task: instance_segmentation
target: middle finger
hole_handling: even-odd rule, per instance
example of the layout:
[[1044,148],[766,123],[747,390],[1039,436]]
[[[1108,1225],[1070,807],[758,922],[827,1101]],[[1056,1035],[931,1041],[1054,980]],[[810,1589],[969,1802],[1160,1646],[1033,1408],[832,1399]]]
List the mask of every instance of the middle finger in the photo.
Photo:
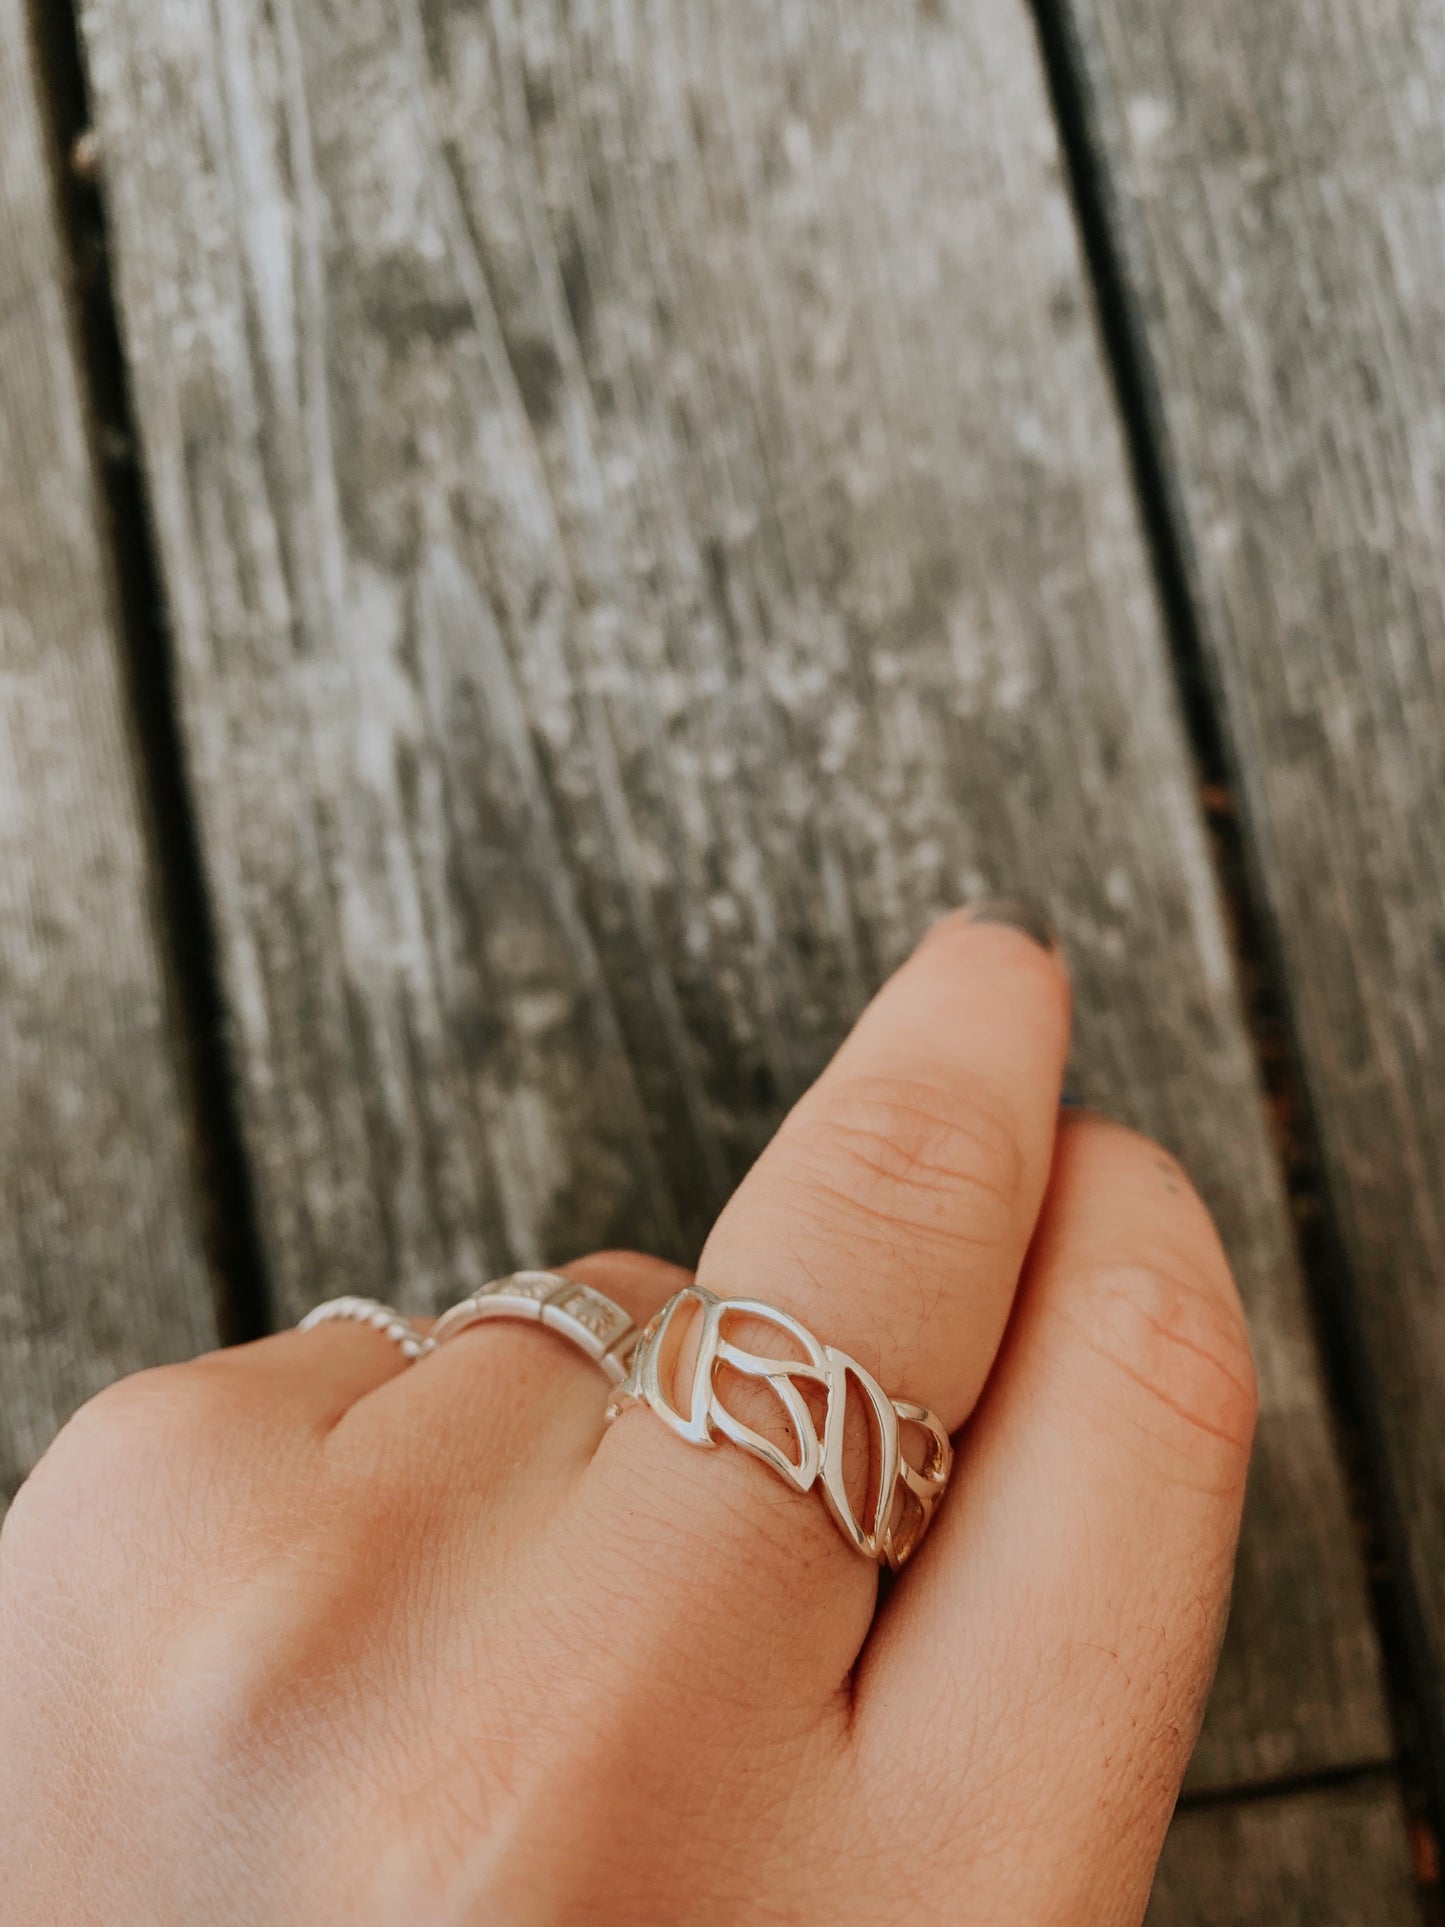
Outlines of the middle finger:
[[[1047,1180],[1069,1029],[1069,984],[1058,950],[1031,912],[992,903],[946,919],[881,991],[811,1091],[800,1101],[721,1215],[700,1259],[697,1281],[722,1297],[759,1298],[800,1320],[818,1339],[855,1357],[891,1396],[929,1405],[952,1432],[970,1413],[995,1357]],[[747,1642],[780,1621],[780,1599],[798,1602],[786,1620],[825,1669],[851,1664],[873,1611],[877,1571],[838,1534],[814,1494],[799,1495],[735,1448],[699,1453],[642,1409],[613,1425],[577,1496],[601,1522],[626,1515],[654,1550],[651,1586],[666,1604],[669,1563],[679,1564],[678,1582]]]

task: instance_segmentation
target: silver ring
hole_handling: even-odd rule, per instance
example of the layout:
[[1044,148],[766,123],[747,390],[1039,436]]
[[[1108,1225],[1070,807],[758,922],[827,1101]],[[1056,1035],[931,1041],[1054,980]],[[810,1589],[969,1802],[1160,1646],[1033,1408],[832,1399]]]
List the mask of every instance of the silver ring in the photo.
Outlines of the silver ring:
[[[857,1553],[897,1570],[916,1550],[934,1515],[952,1470],[953,1452],[948,1432],[938,1417],[921,1404],[892,1400],[857,1360],[818,1341],[798,1320],[758,1300],[722,1298],[693,1284],[677,1292],[642,1331],[632,1351],[632,1366],[608,1404],[609,1421],[635,1403],[649,1407],[680,1439],[706,1449],[725,1439],[755,1456],[802,1493],[817,1485],[834,1524]],[[716,1378],[719,1366],[768,1385],[777,1397],[795,1442],[793,1456],[737,1419],[721,1402]],[[858,1519],[847,1489],[844,1460],[847,1406],[852,1385],[862,1393],[874,1457],[869,1487],[875,1496],[866,1521]],[[802,1357],[765,1356],[732,1343],[724,1332],[731,1321],[765,1324],[784,1336]],[[671,1342],[691,1324],[696,1345],[688,1383],[673,1397],[681,1346]],[[822,1387],[826,1400],[822,1437],[798,1381]],[[923,1434],[922,1462],[915,1467],[904,1454],[902,1432],[908,1426]]]
[[398,1347],[410,1363],[422,1358],[433,1348],[433,1341],[418,1330],[408,1319],[391,1307],[375,1300],[353,1296],[344,1296],[319,1304],[302,1319],[297,1327],[298,1331],[308,1331],[325,1322],[343,1320],[365,1324]]
[[444,1345],[475,1325],[495,1318],[538,1322],[565,1338],[597,1364],[615,1385],[625,1378],[640,1333],[626,1311],[603,1293],[560,1274],[542,1271],[523,1271],[491,1282],[447,1311],[436,1324],[430,1341],[434,1347]]

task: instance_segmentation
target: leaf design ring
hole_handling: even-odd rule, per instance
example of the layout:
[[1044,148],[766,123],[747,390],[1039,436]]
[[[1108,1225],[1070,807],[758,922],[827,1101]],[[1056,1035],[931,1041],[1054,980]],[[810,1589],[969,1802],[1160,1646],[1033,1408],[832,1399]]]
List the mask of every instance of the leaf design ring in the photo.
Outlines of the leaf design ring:
[[[857,1360],[817,1340],[798,1320],[758,1300],[720,1297],[695,1283],[678,1291],[640,1332],[628,1367],[607,1408],[611,1420],[635,1404],[648,1406],[680,1439],[703,1448],[728,1440],[759,1459],[802,1493],[817,1487],[837,1528],[859,1554],[896,1570],[915,1552],[937,1508],[952,1469],[953,1451],[948,1432],[936,1415],[920,1404],[892,1399]],[[720,1394],[718,1373],[725,1369],[771,1388],[792,1438],[792,1452],[758,1433],[727,1409]],[[849,1401],[861,1396],[873,1456],[863,1499],[855,1503],[848,1490],[844,1457]],[[775,1331],[793,1355],[773,1357],[748,1349],[729,1336],[739,1325]],[[820,1434],[813,1408],[821,1399],[824,1415]],[[907,1449],[911,1434],[919,1447],[916,1464]],[[682,1365],[686,1340],[693,1344],[690,1365]]]

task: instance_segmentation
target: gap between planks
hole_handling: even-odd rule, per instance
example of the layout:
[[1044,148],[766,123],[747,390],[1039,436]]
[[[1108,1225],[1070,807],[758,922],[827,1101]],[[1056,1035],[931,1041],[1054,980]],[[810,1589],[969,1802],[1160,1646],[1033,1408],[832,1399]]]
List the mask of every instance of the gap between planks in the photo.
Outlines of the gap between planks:
[[26,0],[35,47],[39,103],[51,142],[61,240],[67,254],[83,406],[88,407],[100,514],[97,530],[114,585],[115,625],[124,671],[123,685],[159,897],[158,942],[181,1046],[181,1096],[188,1109],[199,1179],[200,1229],[214,1283],[219,1334],[226,1343],[244,1342],[271,1330],[272,1319],[249,1165],[242,1145],[212,916],[177,717],[174,672],[162,586],[139,460],[139,438],[115,305],[106,214],[96,171],[98,158],[74,0]]

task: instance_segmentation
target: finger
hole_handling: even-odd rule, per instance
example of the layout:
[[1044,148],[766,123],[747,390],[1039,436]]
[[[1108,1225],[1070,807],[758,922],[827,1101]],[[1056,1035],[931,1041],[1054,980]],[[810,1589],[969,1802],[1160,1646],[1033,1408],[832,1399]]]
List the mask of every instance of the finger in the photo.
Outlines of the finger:
[[935,929],[882,991],[725,1208],[699,1262],[698,1279],[720,1293],[772,1299],[883,1377],[890,1390],[929,1405],[955,1430],[972,1408],[995,1355],[1047,1178],[1069,1031],[1069,982],[1058,950],[1035,914],[1013,905],[987,906],[953,916]]
[[31,1479],[33,1489],[78,1475],[87,1489],[103,1486],[108,1511],[122,1513],[137,1500],[152,1518],[159,1504],[163,1537],[179,1536],[187,1560],[204,1563],[205,1548],[219,1548],[226,1559],[246,1557],[258,1494],[270,1494],[270,1504],[261,1508],[260,1532],[263,1539],[285,1509],[275,1503],[277,1491],[295,1477],[310,1489],[327,1441],[341,1417],[372,1392],[414,1368],[398,1347],[370,1325],[330,1319],[310,1330],[294,1329],[180,1362],[157,1366],[115,1381],[83,1405],[58,1435]]
[[1202,1713],[1225,1617],[1255,1413],[1254,1381],[1241,1305],[1210,1217],[1174,1162],[1150,1142],[1096,1117],[1068,1120],[1007,1346],[959,1455],[950,1502],[880,1619],[857,1674],[858,1732],[872,1770],[926,1777],[935,1800],[962,1785],[957,1762],[971,1760],[992,1801],[956,1815],[960,1854],[989,1813],[1046,1816],[1047,1825],[1017,1827],[1018,1918],[1055,1918],[1050,1898],[1090,1865],[1116,1896],[1136,1888],[1140,1907]]
[[[1068,1035],[1069,984],[1057,951],[1029,913],[994,905],[945,920],[882,990],[813,1089],[799,1103],[720,1217],[701,1258],[697,1281],[724,1297],[757,1297],[798,1318],[817,1338],[852,1355],[896,1398],[922,1401],[954,1429],[972,1408],[994,1358],[1047,1177]],[[811,1582],[836,1618],[836,1639],[808,1645],[827,1668],[857,1647],[872,1607],[877,1570],[846,1545],[813,1495],[804,1499],[733,1447],[705,1454],[671,1436],[652,1414],[642,1409],[619,1418],[593,1463],[602,1514],[644,1503],[661,1513],[648,1535],[662,1546],[683,1520],[693,1546],[716,1506],[716,1546],[703,1558],[710,1574],[721,1573],[718,1611],[728,1607],[730,1575],[742,1574],[752,1597],[731,1623],[746,1640],[768,1625],[778,1594]],[[733,1388],[727,1399],[746,1423],[762,1426]],[[799,1557],[815,1562],[800,1578]]]
[[[505,1491],[530,1503],[574,1477],[589,1460],[602,1433],[610,1382],[596,1363],[561,1336],[538,1322],[495,1319],[465,1329],[432,1352],[412,1374],[392,1381],[348,1412],[331,1445],[333,1455],[407,1461],[417,1478],[438,1494],[494,1504]],[[643,1254],[617,1251],[587,1255],[560,1268],[562,1274],[607,1295],[640,1325],[692,1277],[689,1271]]]
[[345,1414],[368,1395],[404,1373],[412,1362],[395,1342],[371,1324],[336,1317],[307,1330],[293,1329],[209,1354],[186,1365],[185,1370],[223,1385],[245,1387],[258,1414],[268,1421],[284,1414],[294,1415],[319,1436],[327,1434]]

